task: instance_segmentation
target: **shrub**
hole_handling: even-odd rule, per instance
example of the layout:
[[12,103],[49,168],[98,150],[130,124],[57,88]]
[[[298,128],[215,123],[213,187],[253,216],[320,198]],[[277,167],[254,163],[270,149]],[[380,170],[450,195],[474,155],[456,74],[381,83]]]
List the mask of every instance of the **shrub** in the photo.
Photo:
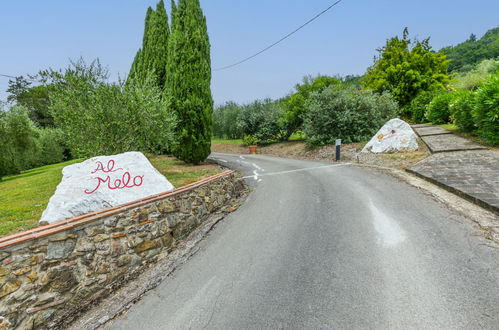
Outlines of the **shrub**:
[[458,126],[460,130],[467,132],[473,131],[475,127],[472,115],[472,113],[474,106],[474,93],[470,91],[460,91],[454,93],[454,96],[451,105],[450,103],[451,118],[453,123]]
[[19,173],[22,170],[28,169],[35,163],[35,159],[39,149],[37,141],[38,137],[38,133],[33,123],[29,118],[27,109],[21,106],[15,106],[0,116],[0,178],[6,175]]
[[306,141],[309,146],[319,146],[334,143],[336,138],[341,138],[344,143],[349,143],[363,141],[370,139],[379,129],[385,122],[395,117],[398,112],[398,106],[388,93],[376,94],[367,90],[341,90],[327,89],[319,93],[313,95],[308,105],[309,109],[305,118],[304,127],[304,132],[306,136]]
[[[290,95],[282,100],[281,104],[284,110],[283,116],[280,120],[281,126],[285,128],[286,140],[297,130],[301,128],[303,124],[303,119],[307,109],[306,104],[310,97],[315,92],[319,92],[331,86],[336,86],[340,88],[342,87],[342,80],[337,77],[322,76],[320,75],[316,77],[309,76],[303,77],[303,82],[295,86],[296,91],[294,94]],[[345,85],[355,85],[355,78],[351,76]]]
[[407,108],[407,112],[411,114],[411,120],[415,123],[421,123],[425,121],[425,113],[427,112],[429,104],[436,95],[438,95],[438,92],[434,92],[422,91],[417,97],[412,100],[410,104]]
[[281,140],[283,135],[281,127],[279,124],[279,119],[281,118],[283,111],[278,102],[274,102],[268,99],[261,101],[256,101],[243,107],[238,117],[237,125],[240,130],[244,135],[244,136],[253,135],[257,137],[261,144],[266,144],[275,142]]
[[473,113],[473,119],[478,129],[477,133],[493,145],[499,145],[499,74],[495,74],[490,76],[480,87],[476,93],[475,106]]
[[428,119],[431,123],[435,124],[439,124],[448,123],[450,120],[450,116],[451,112],[450,109],[450,105],[454,97],[453,93],[447,93],[443,94],[440,94],[434,97],[432,101],[428,104],[428,109],[425,114],[426,119]]
[[248,135],[243,138],[243,144],[247,146],[254,145],[256,145],[260,143],[260,141],[256,135]]

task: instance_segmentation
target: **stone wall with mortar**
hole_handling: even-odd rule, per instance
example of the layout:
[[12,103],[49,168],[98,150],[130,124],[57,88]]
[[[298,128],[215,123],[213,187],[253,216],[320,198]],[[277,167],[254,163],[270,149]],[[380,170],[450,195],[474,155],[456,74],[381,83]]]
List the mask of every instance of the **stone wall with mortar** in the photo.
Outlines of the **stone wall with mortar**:
[[244,186],[231,170],[168,193],[159,194],[142,200],[86,215],[0,239],[0,329],[28,329],[65,326],[86,306],[96,302],[124,283],[135,277],[151,264],[164,257],[175,247],[177,242],[186,236],[212,213],[229,206],[233,200],[242,193]]

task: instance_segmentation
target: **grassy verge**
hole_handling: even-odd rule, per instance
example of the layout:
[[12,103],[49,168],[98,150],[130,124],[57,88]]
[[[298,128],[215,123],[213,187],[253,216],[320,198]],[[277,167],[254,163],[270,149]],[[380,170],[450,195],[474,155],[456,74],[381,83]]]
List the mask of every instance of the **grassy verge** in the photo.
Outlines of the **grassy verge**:
[[491,149],[496,150],[498,149],[498,147],[489,143],[484,139],[478,136],[477,136],[470,132],[466,132],[460,131],[458,127],[456,125],[452,124],[444,124],[440,125],[435,125],[437,126],[450,131],[457,135],[472,141],[473,142],[482,145]]
[[218,166],[212,165],[193,165],[187,164],[173,157],[160,155],[161,156],[153,155],[148,155],[149,160],[157,170],[161,173],[177,188],[193,183],[202,179],[221,172],[222,171]]
[[290,136],[289,141],[301,141],[305,140],[305,136],[304,132],[300,131],[297,131]]
[[223,143],[237,145],[243,145],[243,140],[239,139],[232,140],[228,139],[221,139],[213,138],[212,141],[212,143]]
[[[47,205],[48,201],[55,191],[62,178],[62,169],[66,166],[83,160],[74,160],[67,162],[37,168],[26,171],[18,175],[5,177],[0,182],[0,237],[34,228],[38,226],[38,221]],[[199,165],[197,166],[189,165],[172,157],[165,156],[147,155],[153,165],[177,188],[197,181],[201,179],[215,174],[222,171],[216,166],[212,165]]]

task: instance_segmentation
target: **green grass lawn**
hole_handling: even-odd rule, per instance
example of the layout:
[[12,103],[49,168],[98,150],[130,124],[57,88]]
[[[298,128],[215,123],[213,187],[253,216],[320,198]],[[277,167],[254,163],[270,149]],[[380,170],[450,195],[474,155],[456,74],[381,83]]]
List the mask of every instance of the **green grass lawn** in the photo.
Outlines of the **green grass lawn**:
[[212,143],[223,143],[239,145],[243,145],[243,140],[241,139],[229,140],[231,139],[221,139],[213,138],[212,141]]
[[[0,237],[34,228],[38,226],[38,221],[47,205],[48,201],[55,191],[62,178],[62,170],[65,166],[83,161],[81,160],[75,160],[67,162],[41,167],[25,171],[18,175],[4,177],[0,184]],[[153,165],[177,188],[197,181],[201,179],[222,172],[217,166],[211,165],[199,165],[197,166],[189,165],[172,157],[164,156],[149,155],[148,157]]]
[[455,132],[459,130],[459,129],[456,125],[452,124],[448,123],[450,124],[445,124],[437,125],[437,126],[450,131]]

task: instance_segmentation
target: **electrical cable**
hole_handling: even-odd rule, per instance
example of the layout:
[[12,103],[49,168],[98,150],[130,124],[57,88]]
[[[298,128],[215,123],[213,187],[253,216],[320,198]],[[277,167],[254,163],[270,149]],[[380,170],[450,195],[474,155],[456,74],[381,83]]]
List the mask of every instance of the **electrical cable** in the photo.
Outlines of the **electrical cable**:
[[300,30],[317,19],[338,4],[344,0],[338,0],[331,5],[327,8],[309,20],[293,31],[289,33],[277,41],[258,52],[244,59],[230,65],[214,69],[214,71],[220,71],[228,69],[234,67],[250,60],[259,55],[272,48],[283,41],[287,39]]

